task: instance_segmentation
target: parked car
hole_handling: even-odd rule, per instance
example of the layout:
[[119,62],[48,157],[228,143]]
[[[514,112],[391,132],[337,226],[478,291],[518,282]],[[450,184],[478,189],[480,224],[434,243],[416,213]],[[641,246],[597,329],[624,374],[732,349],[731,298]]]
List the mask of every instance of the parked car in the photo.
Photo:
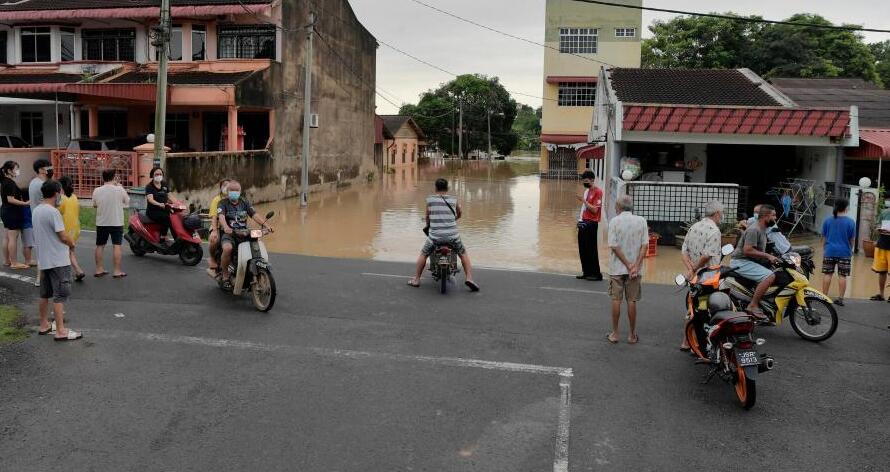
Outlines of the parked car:
[[70,141],[67,150],[72,151],[132,151],[135,147],[147,142],[144,136],[132,138],[89,138],[75,139]]
[[13,135],[6,135],[0,134],[0,148],[28,148],[33,147],[20,137]]

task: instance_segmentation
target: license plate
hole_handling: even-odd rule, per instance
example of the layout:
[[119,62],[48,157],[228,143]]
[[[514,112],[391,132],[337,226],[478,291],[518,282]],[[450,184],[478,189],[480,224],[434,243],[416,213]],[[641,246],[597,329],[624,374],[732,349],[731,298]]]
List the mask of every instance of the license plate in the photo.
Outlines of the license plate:
[[740,350],[736,351],[736,355],[737,361],[739,366],[744,367],[751,366],[755,366],[760,364],[760,360],[759,356],[757,352],[752,350]]

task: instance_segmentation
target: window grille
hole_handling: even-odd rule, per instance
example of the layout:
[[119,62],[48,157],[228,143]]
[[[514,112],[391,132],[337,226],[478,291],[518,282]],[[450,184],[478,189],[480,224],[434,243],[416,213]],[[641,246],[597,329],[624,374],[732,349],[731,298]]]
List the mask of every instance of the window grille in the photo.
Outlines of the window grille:
[[560,53],[593,54],[597,53],[598,28],[560,28]]
[[591,82],[577,83],[560,82],[558,94],[558,106],[586,106],[591,107],[595,105],[596,83]]
[[218,34],[218,57],[223,58],[264,59],[274,59],[276,47],[275,40],[275,26],[229,26],[220,28]]
[[90,30],[86,29],[81,32],[83,55],[84,60],[107,61],[135,61],[135,29],[108,29]]
[[657,182],[626,182],[626,193],[633,197],[634,207],[634,213],[645,218],[649,221],[672,222],[687,222],[699,219],[707,203],[713,200],[717,200],[724,204],[724,222],[732,222],[736,220],[739,204],[739,187],[734,185],[684,184],[680,183],[676,184]]
[[615,37],[624,38],[631,38],[636,37],[636,28],[615,28]]

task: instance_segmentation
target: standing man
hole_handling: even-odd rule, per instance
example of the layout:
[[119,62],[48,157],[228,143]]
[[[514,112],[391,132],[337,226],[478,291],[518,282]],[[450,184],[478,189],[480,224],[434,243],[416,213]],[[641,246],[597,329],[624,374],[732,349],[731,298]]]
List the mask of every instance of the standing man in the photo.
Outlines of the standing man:
[[115,169],[107,169],[102,171],[102,176],[104,184],[93,191],[93,206],[97,209],[96,216],[96,238],[95,261],[96,269],[94,277],[102,277],[108,274],[104,267],[104,249],[110,237],[113,247],[113,278],[121,278],[127,275],[122,269],[121,265],[122,253],[123,226],[124,222],[123,213],[124,208],[129,205],[129,196],[117,180]]
[[757,318],[763,320],[767,318],[759,307],[759,303],[766,291],[775,280],[775,275],[772,270],[762,265],[757,261],[762,261],[774,264],[779,258],[765,252],[767,241],[767,229],[776,225],[776,215],[775,208],[771,205],[764,204],[760,206],[757,223],[749,225],[740,239],[739,245],[733,253],[730,266],[740,276],[758,283],[750,303],[745,311]]
[[578,246],[582,269],[582,273],[575,278],[592,281],[602,281],[603,277],[599,266],[598,249],[598,225],[601,219],[601,213],[603,190],[593,184],[596,177],[593,171],[587,170],[582,175],[582,183],[585,189],[582,195],[575,196],[581,204],[578,220]]
[[644,269],[644,258],[648,250],[649,239],[647,222],[644,218],[633,214],[633,199],[627,195],[619,198],[616,204],[617,216],[610,220],[608,230],[608,242],[610,249],[609,273],[610,277],[609,293],[612,300],[612,329],[606,339],[613,344],[618,342],[619,325],[622,301],[626,299],[628,306],[629,344],[635,344],[640,341],[636,331],[636,303],[641,297],[641,281]]
[[885,300],[884,294],[887,283],[887,275],[890,268],[890,231],[884,230],[883,225],[890,221],[890,207],[883,210],[879,216],[875,220],[878,227],[879,235],[874,254],[874,260],[872,270],[878,274],[879,289],[879,293],[869,298],[874,301],[881,301]]
[[[719,265],[721,260],[721,232],[718,225],[722,221],[724,209],[723,204],[716,200],[712,200],[705,207],[705,217],[690,228],[684,240],[682,247],[682,258],[687,271],[686,278],[690,279],[702,268]],[[690,349],[684,334],[680,349],[686,352]]]
[[[26,209],[26,212],[30,211],[32,213],[41,203],[43,199],[41,192],[42,185],[53,177],[54,171],[51,163],[45,159],[37,159],[33,165],[33,169],[36,175],[29,183],[29,191],[30,209]],[[29,265],[33,265],[31,252],[35,249],[39,252],[39,248],[35,241],[30,229],[23,231],[23,238],[24,253],[26,260]],[[40,277],[39,256],[38,258],[38,275],[36,285],[40,285]],[[26,220],[30,218],[26,214]]]
[[[55,341],[72,341],[82,338],[82,334],[65,327],[64,318],[64,304],[70,294],[72,279],[70,256],[70,250],[74,248],[74,241],[65,230],[63,219],[57,208],[62,190],[59,182],[48,180],[41,187],[41,202],[33,213],[33,223],[38,250],[38,266],[40,269],[39,310],[40,326],[38,335],[47,335],[55,330]],[[52,299],[55,322],[55,328],[49,320],[48,315],[50,299]]]

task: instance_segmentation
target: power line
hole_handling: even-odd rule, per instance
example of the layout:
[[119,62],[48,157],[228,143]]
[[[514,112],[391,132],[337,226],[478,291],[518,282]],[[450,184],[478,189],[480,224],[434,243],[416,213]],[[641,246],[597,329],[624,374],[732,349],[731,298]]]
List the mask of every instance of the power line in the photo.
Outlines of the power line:
[[[869,28],[854,26],[845,26],[829,25],[788,21],[770,20],[759,18],[695,12],[642,6],[595,0],[572,0],[576,2],[624,8],[668,13],[713,18],[752,23],[759,23],[805,27],[849,31],[873,32],[878,33],[890,33],[890,30]],[[420,3],[422,3],[416,0],[411,0]]]
[[569,55],[592,62],[613,67],[617,66],[597,59],[574,53],[566,53],[555,47],[506,32],[494,28],[463,17],[447,11],[443,10],[419,0],[410,0],[413,2],[443,14],[478,27],[503,35],[507,37],[556,51],[565,55]]

